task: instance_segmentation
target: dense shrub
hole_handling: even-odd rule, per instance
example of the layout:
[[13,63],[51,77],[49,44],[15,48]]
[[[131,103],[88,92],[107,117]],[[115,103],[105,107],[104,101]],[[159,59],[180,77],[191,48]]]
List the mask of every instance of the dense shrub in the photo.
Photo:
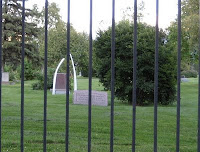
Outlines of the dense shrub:
[[24,64],[24,74],[25,80],[32,80],[36,78],[37,71],[35,67],[33,65],[31,61],[30,61],[26,58],[25,57]]
[[[36,78],[37,70],[37,69],[33,64],[31,61],[26,58],[25,57],[24,64],[24,79],[27,80],[32,80]],[[17,67],[15,67],[11,64],[6,64],[4,67],[4,71],[7,72],[9,72],[9,77],[10,81],[16,81],[21,79],[21,65]]]
[[[120,100],[125,101],[132,102],[132,96],[133,64],[133,25],[127,21],[123,21],[116,25],[116,38],[115,71],[115,94]],[[138,26],[138,53],[137,76],[137,104],[141,105],[153,103],[154,99],[154,65],[155,43],[155,32],[154,27],[149,26],[145,24],[140,23]],[[176,91],[175,87],[176,83],[176,75],[175,68],[176,70],[175,58],[172,54],[172,51],[166,49],[165,45],[166,41],[164,32],[160,31],[159,34],[159,94],[158,92],[159,103],[165,105],[169,104],[174,101]],[[111,74],[110,70],[111,68],[111,28],[107,29],[109,30],[99,32],[96,39],[94,43],[95,62],[95,66],[100,82],[104,84],[105,89],[110,90]]]
[[9,74],[9,81],[13,81],[14,82],[20,80],[20,76],[21,72],[20,74],[21,68],[20,66],[16,69],[11,65],[6,64],[4,67],[4,72],[8,72]]
[[15,71],[11,70],[9,73],[9,81],[11,81],[15,82],[20,80],[20,75],[18,71],[16,69]]
[[[37,72],[37,80],[38,80],[37,82],[32,84],[33,91],[34,90],[40,90],[44,89],[44,74],[43,72],[39,72],[38,74]],[[53,76],[55,71],[56,70],[52,68],[48,68],[47,75],[47,89],[51,89],[53,86]]]
[[198,72],[194,70],[186,70],[188,71],[183,71],[182,70],[181,75],[186,77],[187,78],[197,78]]

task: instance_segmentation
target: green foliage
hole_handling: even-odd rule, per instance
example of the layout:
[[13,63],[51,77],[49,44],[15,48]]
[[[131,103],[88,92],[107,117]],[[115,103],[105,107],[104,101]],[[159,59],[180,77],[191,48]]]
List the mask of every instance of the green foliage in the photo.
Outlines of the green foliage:
[[196,53],[198,49],[198,39],[199,35],[197,34],[199,31],[199,1],[197,0],[183,0],[182,5],[182,23],[183,31],[187,33],[188,41],[189,45],[189,49],[191,53]]
[[16,70],[11,70],[9,73],[9,81],[11,81],[15,82],[20,80],[20,73]]
[[24,74],[25,80],[32,80],[36,78],[36,75],[37,71],[35,67],[34,66],[31,61],[30,61],[26,58],[25,57],[24,64]]
[[[141,105],[153,103],[154,95],[154,71],[155,33],[154,27],[149,26],[145,24],[140,23],[138,26],[138,53],[137,76],[137,104]],[[122,21],[116,25],[116,55],[115,68],[116,72],[115,89],[115,94],[120,100],[125,101],[132,102],[132,96],[133,64],[133,25],[126,21]],[[175,90],[176,78],[174,57],[171,50],[166,48],[166,37],[164,32],[160,31],[159,34],[159,93],[158,97],[159,99],[159,103],[166,105],[174,101],[176,89]],[[106,31],[99,31],[98,35],[94,43],[95,65],[96,71],[101,83],[103,83],[105,89],[110,89],[111,75],[110,71],[111,67],[111,31],[111,27]]]
[[[37,79],[38,81],[32,84],[33,91],[34,90],[40,90],[44,89],[44,74],[43,72],[39,72],[38,74],[37,72]],[[56,70],[52,68],[48,68],[47,73],[47,89],[52,89],[53,85],[53,76],[55,71]]]
[[186,77],[187,78],[197,78],[198,73],[196,72],[198,71],[192,70],[186,70],[188,71],[183,71],[182,70],[181,75]]
[[4,72],[8,72],[9,74],[9,81],[13,81],[13,82],[21,80],[20,79],[20,76],[21,72],[20,74],[21,69],[20,65],[17,69],[13,70],[14,68],[10,65],[5,65],[4,68]]
[[[168,27],[167,32],[168,30],[167,41],[167,45],[170,50],[174,52],[174,55],[178,56],[177,55],[177,49],[178,43],[177,39],[178,35],[177,29],[178,29],[177,23],[178,25],[177,21],[176,21],[172,23],[170,27]],[[191,56],[189,48],[189,38],[187,34],[183,29],[182,27],[182,33],[181,37],[182,43],[182,49],[181,51],[182,55],[181,53],[182,61],[185,65],[186,64],[190,63],[191,61],[192,56]]]
[[[55,28],[56,27],[58,23],[62,21],[61,18],[60,14],[58,13],[60,13],[60,9],[56,3],[54,2],[53,2],[49,4],[48,9],[48,15],[49,13],[48,18],[48,25],[50,29],[53,28]],[[44,6],[41,13],[42,19],[41,17],[41,21],[44,25],[45,21],[45,8]]]
[[[24,79],[27,80],[31,80],[35,79],[37,74],[37,70],[40,70],[36,68],[35,68],[31,61],[26,58],[25,57],[24,64]],[[6,64],[4,67],[4,71],[7,72],[9,72],[9,75],[10,81],[16,81],[21,79],[21,65],[16,68],[13,67],[12,64]]]
[[[49,18],[50,22],[50,27],[48,33],[48,66],[51,67],[56,67],[62,58],[66,58],[67,44],[67,36],[66,23],[63,21],[59,15],[60,10],[56,4],[52,3],[48,6],[50,7],[49,12],[49,13],[53,15]],[[77,32],[71,25],[70,32],[70,53],[72,54],[74,61],[74,63],[76,67],[77,73],[81,71],[84,75],[84,76],[88,76],[86,75],[85,74],[88,69],[88,45],[89,47],[88,35],[85,33],[81,33]],[[44,34],[42,34],[39,42],[40,50],[40,55],[44,57]]]
[[[182,3],[182,17],[181,22],[182,20],[182,25],[181,32],[182,30],[181,37],[182,42],[181,49],[181,57],[182,61],[181,66],[182,70],[187,70],[193,68],[196,63],[198,60],[198,39],[199,23],[198,25],[199,19],[199,1],[197,0],[183,0]],[[171,50],[173,50],[175,55],[177,55],[177,33],[178,29],[177,24],[177,18],[176,21],[172,22],[172,23],[168,29],[168,35],[167,39],[168,43],[168,48],[169,46]],[[189,65],[189,69],[188,67]]]
[[[22,35],[21,37],[22,31],[22,26],[21,15],[22,11],[21,0],[7,0],[3,1],[3,41],[2,45],[3,49],[3,65],[7,63],[8,63],[13,66],[14,70],[20,65],[21,60],[21,43]],[[37,18],[39,13],[37,11],[36,6],[33,10],[29,9],[26,9],[25,12],[26,19],[25,24],[26,25],[25,32],[26,33],[25,38],[25,55],[30,59],[37,65],[39,64],[40,59],[37,47],[37,43],[36,40],[38,36],[39,30],[36,23],[35,22],[35,18]]]

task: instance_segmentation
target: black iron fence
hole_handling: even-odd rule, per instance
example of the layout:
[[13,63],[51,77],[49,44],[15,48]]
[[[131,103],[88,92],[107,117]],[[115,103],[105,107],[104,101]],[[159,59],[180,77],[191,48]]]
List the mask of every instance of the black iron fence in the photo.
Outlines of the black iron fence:
[[[114,93],[115,83],[115,46],[115,0],[112,0],[112,20],[111,59],[111,99],[110,122],[110,151],[113,152],[114,138],[114,99],[115,97]],[[135,152],[136,130],[136,94],[136,84],[137,76],[136,78],[137,66],[137,0],[134,0],[134,28],[133,65],[133,97],[132,101],[133,105],[132,130],[132,151]],[[159,0],[156,0],[156,32],[155,34],[156,38],[155,43],[155,57],[154,92],[154,152],[158,151],[157,150],[157,116],[158,94],[158,69],[159,67],[158,62],[159,58],[158,49],[158,33],[159,29],[158,20]],[[177,63],[178,67],[177,76],[177,122],[176,143],[176,151],[179,152],[180,123],[180,86],[181,76],[180,72],[181,58],[181,0],[178,0],[178,39],[178,56]],[[48,42],[48,0],[45,0],[45,46],[44,75],[45,79],[44,88],[44,120],[43,143],[43,151],[46,152],[46,148],[47,138],[46,140],[47,132],[47,54],[48,50],[47,46]],[[21,67],[22,65],[21,76],[21,152],[25,151],[24,150],[24,69],[25,33],[25,0],[23,0],[22,23],[22,60]],[[88,113],[88,152],[92,151],[91,150],[91,115],[92,117],[91,108],[92,110],[91,102],[92,80],[92,16],[92,0],[90,0],[90,21],[89,25],[90,29],[89,38],[89,90]],[[66,86],[66,137],[65,139],[66,147],[65,151],[68,152],[69,136],[69,70],[70,38],[70,0],[68,0],[68,10],[67,33],[67,47],[66,54],[67,62],[66,77],[67,81]],[[199,82],[198,111],[198,151],[200,151],[200,84]],[[2,129],[1,131],[2,113],[2,107],[1,109],[2,99],[1,95],[2,93],[2,85],[0,82],[0,152],[1,150],[1,139]],[[0,2],[0,29],[2,29],[2,0]],[[2,71],[2,45],[0,45],[0,71]],[[0,43],[2,43],[2,30],[0,30]],[[0,75],[0,80],[2,80],[2,72]],[[200,61],[200,56],[199,57],[199,61]],[[200,76],[199,79],[200,82]]]

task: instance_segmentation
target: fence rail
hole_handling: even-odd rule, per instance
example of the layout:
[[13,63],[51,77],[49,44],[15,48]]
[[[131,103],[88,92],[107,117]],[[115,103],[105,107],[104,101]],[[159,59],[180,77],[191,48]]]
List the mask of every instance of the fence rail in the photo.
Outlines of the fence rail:
[[[2,45],[0,45],[0,150],[1,152],[2,142],[2,82],[1,84],[2,80],[2,71],[1,73],[2,69]],[[0,29],[2,29],[2,0],[0,0]],[[0,30],[0,44],[2,44],[2,30]]]
[[[197,151],[199,152],[200,150],[200,69],[198,72],[198,77],[199,75],[198,79],[198,83],[199,81],[198,86],[198,132],[197,143],[198,141],[197,147]],[[199,55],[200,53],[200,1],[199,3]],[[199,70],[200,68],[200,54],[198,60],[199,58]]]
[[[114,138],[114,102],[115,94],[114,96],[115,86],[115,23],[115,0],[112,0],[112,21],[111,56],[111,99],[110,122],[110,152],[113,152]],[[137,104],[136,97],[137,97],[136,90],[136,84],[137,76],[136,78],[137,66],[137,0],[134,0],[134,27],[133,58],[133,96],[132,100],[133,106],[132,129],[132,152],[136,151],[135,147],[136,139],[136,104]],[[159,34],[158,36],[159,28],[158,22],[159,10],[159,0],[156,0],[156,19],[155,34],[156,38],[155,43],[155,59],[154,90],[154,152],[157,152],[157,124],[158,90],[158,71],[159,65],[158,66],[159,57],[158,51],[159,40],[158,42]],[[177,50],[178,56],[177,63],[178,67],[177,74],[177,116],[176,147],[176,151],[179,152],[180,150],[179,146],[180,142],[180,104],[181,100],[180,95],[180,89],[181,75],[180,71],[181,63],[181,0],[178,0],[178,39],[178,52]],[[92,34],[93,4],[93,0],[90,0],[90,21],[89,26],[90,30],[89,37],[89,87],[88,114],[88,152],[92,151],[91,150],[91,135],[92,133],[91,128],[92,106],[91,102],[92,98],[92,51],[93,48],[92,43]],[[45,45],[44,76],[45,80],[44,87],[44,120],[43,143],[43,151],[46,152],[47,148],[47,138],[46,140],[47,132],[47,69],[48,37],[48,0],[45,0]],[[25,0],[22,1],[23,6],[22,15],[22,49],[21,56],[22,60],[21,65],[22,68],[21,73],[21,152],[25,151],[24,150],[24,71],[25,37]],[[70,0],[68,0],[68,4],[67,35],[66,34],[67,42],[67,46],[66,55],[67,61],[66,77],[67,81],[66,86],[66,133],[65,142],[66,146],[65,151],[68,152],[69,150],[68,145],[69,147],[69,65],[70,43]],[[2,149],[2,128],[1,130],[2,122],[2,106],[1,108],[2,100],[2,86],[1,80],[0,82],[0,152]],[[199,82],[198,101],[198,149],[196,150],[200,151],[200,84]],[[0,43],[2,43],[2,0],[0,0],[0,7]],[[2,45],[0,45],[0,71],[2,71],[2,49]],[[2,72],[0,74],[0,80],[2,79]],[[200,38],[199,40],[199,51],[200,49]],[[200,75],[200,69],[198,74]],[[200,60],[200,55],[199,57],[199,62]],[[200,66],[200,61],[199,63],[199,68]]]

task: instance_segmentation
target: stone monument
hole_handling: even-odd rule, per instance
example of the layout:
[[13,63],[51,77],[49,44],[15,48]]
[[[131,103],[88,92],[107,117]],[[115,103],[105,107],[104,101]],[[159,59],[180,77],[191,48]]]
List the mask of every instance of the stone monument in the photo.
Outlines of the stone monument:
[[9,73],[7,72],[2,72],[2,82],[6,82],[5,83],[9,82]]
[[9,79],[9,72],[2,72],[2,84],[10,84]]
[[58,73],[56,78],[55,93],[56,94],[65,94],[66,92],[66,74],[64,73]]
[[[63,62],[64,62],[65,58],[63,58],[58,65],[54,74],[53,83],[53,89],[51,89],[52,93],[52,95],[59,94],[65,94],[66,92],[66,74],[62,73],[58,73],[58,71]],[[73,59],[71,54],[70,53],[70,57],[72,64],[73,68],[74,82],[74,91],[78,90],[77,89],[77,81],[76,72]]]
[[[107,95],[107,92],[97,91],[92,91],[92,105],[103,106],[108,106],[108,102],[107,97],[108,99]],[[76,104],[88,105],[88,99],[89,95],[88,90],[76,90],[78,91],[74,91],[74,98],[73,103]]]
[[189,79],[187,78],[183,75],[181,77],[181,82],[189,82]]

